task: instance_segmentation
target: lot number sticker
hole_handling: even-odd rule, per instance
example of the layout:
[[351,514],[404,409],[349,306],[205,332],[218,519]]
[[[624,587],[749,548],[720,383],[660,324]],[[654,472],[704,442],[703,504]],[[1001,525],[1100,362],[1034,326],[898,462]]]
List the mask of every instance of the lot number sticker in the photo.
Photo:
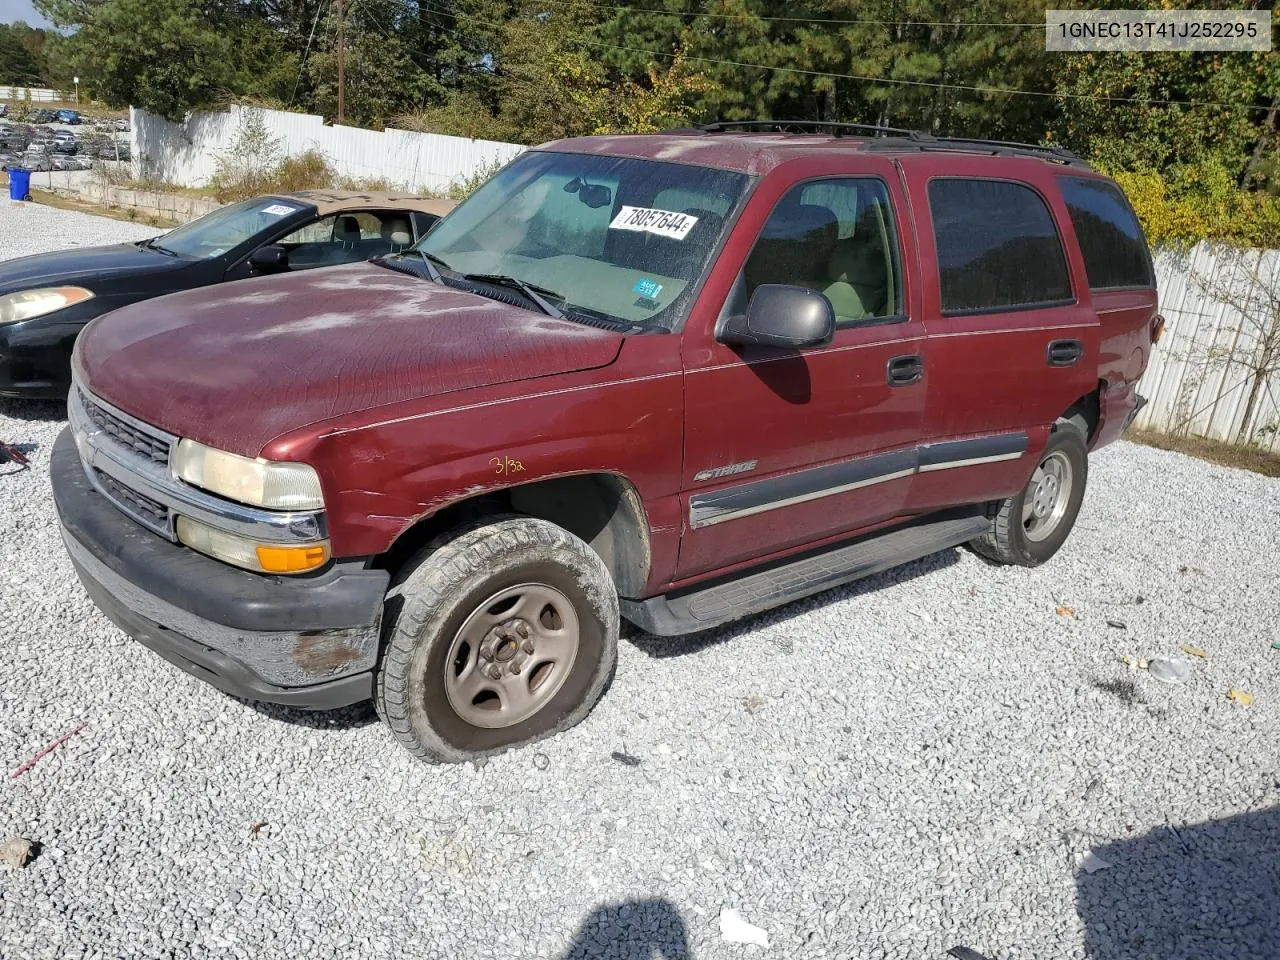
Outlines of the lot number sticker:
[[262,213],[265,215],[278,216],[282,216],[290,214],[296,211],[296,208],[281,204],[274,204],[263,209]]
[[698,221],[698,217],[685,214],[655,209],[623,206],[609,226],[613,229],[647,232],[672,239],[683,240]]

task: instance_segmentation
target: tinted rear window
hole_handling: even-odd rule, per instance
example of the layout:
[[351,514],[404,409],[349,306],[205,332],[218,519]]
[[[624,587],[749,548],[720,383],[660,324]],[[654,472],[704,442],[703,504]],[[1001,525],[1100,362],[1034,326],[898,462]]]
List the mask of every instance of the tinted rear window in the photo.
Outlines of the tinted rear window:
[[946,313],[996,311],[1067,302],[1072,298],[1063,248],[1048,207],[1040,195],[1027,185],[1007,181],[946,178],[930,181],[929,194],[939,265],[942,310]]
[[1151,263],[1145,238],[1135,215],[1119,188],[1110,182],[1095,179],[1060,177],[1059,181],[1082,253],[1090,288],[1097,289],[1154,285]]

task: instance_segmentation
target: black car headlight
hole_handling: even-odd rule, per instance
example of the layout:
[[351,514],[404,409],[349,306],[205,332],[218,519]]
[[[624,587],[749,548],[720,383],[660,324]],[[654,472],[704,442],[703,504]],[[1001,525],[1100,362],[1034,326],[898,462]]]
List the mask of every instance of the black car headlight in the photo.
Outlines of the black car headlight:
[[14,323],[42,316],[91,299],[95,295],[90,291],[81,287],[69,286],[25,290],[0,296],[0,324]]

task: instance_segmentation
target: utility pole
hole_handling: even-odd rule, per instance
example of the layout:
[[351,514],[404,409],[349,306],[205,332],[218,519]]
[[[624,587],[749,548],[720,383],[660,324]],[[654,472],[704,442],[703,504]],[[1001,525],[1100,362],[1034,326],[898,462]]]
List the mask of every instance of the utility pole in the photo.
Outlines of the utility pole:
[[345,48],[343,0],[334,0],[336,5],[337,25],[337,82],[338,86],[337,103],[337,124],[344,124],[345,78]]

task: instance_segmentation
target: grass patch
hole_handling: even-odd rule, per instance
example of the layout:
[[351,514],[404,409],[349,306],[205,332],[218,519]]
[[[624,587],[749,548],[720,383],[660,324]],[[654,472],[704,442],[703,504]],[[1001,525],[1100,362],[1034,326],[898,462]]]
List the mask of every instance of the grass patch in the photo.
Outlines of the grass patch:
[[1222,441],[1194,436],[1184,436],[1131,428],[1124,435],[1124,439],[1161,449],[1177,452],[1226,466],[1250,471],[1271,477],[1280,477],[1280,454],[1249,445],[1237,445]]

